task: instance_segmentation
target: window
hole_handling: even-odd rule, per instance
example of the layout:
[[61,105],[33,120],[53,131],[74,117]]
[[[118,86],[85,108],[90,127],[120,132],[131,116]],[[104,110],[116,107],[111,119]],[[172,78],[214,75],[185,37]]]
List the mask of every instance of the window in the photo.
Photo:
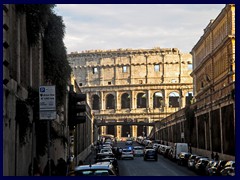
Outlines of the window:
[[159,72],[160,70],[160,68],[159,63],[158,65],[154,65],[154,70],[155,72]]
[[111,82],[108,82],[108,85],[111,85]]
[[82,86],[82,83],[79,83],[79,86]]
[[188,64],[188,70],[192,70],[192,64]]
[[123,66],[122,68],[122,72],[125,73],[127,72],[127,66]]
[[98,72],[98,71],[97,67],[94,67],[93,70],[93,74],[99,73]]

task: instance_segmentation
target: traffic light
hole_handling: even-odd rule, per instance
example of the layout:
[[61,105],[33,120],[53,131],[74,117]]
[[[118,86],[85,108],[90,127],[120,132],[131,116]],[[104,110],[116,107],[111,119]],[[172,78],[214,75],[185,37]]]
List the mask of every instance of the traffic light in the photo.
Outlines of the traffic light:
[[75,125],[82,123],[85,123],[86,121],[86,117],[85,113],[86,109],[86,105],[85,104],[81,104],[79,103],[86,100],[86,94],[80,94],[73,92],[69,92],[69,99],[68,120],[68,124],[71,130]]

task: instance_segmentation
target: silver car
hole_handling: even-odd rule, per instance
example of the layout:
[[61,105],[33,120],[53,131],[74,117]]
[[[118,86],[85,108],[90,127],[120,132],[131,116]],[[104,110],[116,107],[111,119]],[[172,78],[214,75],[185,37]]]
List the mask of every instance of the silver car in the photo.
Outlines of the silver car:
[[130,158],[130,159],[134,159],[133,151],[129,149],[123,149],[122,152],[121,159]]
[[134,156],[143,156],[144,152],[143,149],[144,151],[143,147],[139,146],[134,146],[133,148],[133,152]]

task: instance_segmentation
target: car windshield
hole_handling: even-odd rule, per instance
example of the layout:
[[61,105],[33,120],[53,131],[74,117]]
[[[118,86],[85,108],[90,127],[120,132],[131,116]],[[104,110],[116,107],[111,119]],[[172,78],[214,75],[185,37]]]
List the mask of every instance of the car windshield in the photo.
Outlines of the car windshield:
[[143,148],[139,147],[134,147],[134,150],[143,150]]
[[123,152],[130,152],[132,151],[128,149],[124,149]]

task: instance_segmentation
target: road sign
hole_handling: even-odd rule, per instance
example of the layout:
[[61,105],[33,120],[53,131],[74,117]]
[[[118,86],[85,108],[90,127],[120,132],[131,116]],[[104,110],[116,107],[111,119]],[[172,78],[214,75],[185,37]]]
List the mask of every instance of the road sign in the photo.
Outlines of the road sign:
[[40,111],[43,110],[56,110],[56,105],[55,90],[55,86],[40,86],[39,89],[39,103]]
[[39,89],[39,103],[40,119],[48,120],[55,119],[56,119],[56,99],[55,86],[40,86]]
[[40,111],[40,119],[49,120],[56,119],[56,111]]

